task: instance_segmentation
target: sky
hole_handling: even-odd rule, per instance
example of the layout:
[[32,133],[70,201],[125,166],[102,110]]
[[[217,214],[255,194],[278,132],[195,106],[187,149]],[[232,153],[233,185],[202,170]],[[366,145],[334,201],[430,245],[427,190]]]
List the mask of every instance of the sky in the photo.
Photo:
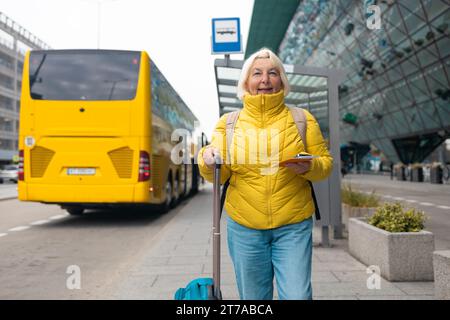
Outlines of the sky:
[[[200,121],[202,130],[210,137],[219,116],[218,101],[214,71],[214,59],[223,57],[223,55],[211,55],[211,18],[240,17],[243,47],[245,48],[253,7],[253,0],[87,0],[0,0],[0,11],[49,45],[54,49],[96,49],[99,43],[101,49],[145,50],[174,88]],[[242,60],[244,55],[234,54],[231,59]],[[98,2],[100,2],[100,20],[98,13]],[[100,24],[100,33],[97,32]]]

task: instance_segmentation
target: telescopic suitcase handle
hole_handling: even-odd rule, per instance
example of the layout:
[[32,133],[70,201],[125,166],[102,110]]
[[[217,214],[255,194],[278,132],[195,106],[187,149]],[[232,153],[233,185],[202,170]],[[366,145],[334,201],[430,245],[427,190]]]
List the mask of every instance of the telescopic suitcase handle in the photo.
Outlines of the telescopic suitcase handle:
[[222,299],[220,287],[221,283],[220,274],[220,253],[221,249],[220,244],[220,236],[221,238],[220,229],[221,208],[220,193],[220,188],[221,168],[222,160],[217,154],[215,157],[214,173],[213,192],[214,199],[213,200],[213,267],[214,293],[214,297],[217,299]]

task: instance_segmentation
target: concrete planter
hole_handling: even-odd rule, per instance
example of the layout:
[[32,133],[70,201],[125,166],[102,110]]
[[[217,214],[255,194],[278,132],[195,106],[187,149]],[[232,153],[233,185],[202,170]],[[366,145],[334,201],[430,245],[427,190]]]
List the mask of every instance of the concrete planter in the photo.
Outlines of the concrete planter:
[[360,217],[364,217],[371,216],[375,213],[376,207],[354,207],[344,203],[342,203],[342,222],[344,226],[344,230],[348,232],[348,222],[349,218]]
[[413,232],[392,233],[375,227],[365,222],[364,218],[349,218],[349,250],[351,255],[366,265],[374,265],[379,267],[382,276],[389,281],[433,281],[433,263],[434,237],[433,233],[427,231]]
[[450,250],[445,251],[435,251],[433,255],[434,277],[435,298],[437,299],[450,300]]

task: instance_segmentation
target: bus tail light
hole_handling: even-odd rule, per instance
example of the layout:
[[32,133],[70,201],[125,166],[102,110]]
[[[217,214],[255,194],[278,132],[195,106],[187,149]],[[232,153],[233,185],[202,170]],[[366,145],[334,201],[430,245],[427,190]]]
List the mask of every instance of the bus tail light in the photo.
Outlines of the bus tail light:
[[20,181],[24,181],[24,150],[19,150],[19,161],[18,176],[18,180]]
[[140,151],[139,170],[139,177],[138,182],[147,181],[150,179],[150,160],[148,152],[144,151]]

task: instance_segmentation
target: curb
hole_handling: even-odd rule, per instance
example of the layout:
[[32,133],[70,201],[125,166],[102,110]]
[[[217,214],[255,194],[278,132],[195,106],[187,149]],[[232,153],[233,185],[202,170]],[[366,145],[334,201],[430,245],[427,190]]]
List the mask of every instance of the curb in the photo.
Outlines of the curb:
[[0,198],[0,201],[11,200],[12,199],[16,199],[19,197],[15,196],[12,196],[8,197]]

